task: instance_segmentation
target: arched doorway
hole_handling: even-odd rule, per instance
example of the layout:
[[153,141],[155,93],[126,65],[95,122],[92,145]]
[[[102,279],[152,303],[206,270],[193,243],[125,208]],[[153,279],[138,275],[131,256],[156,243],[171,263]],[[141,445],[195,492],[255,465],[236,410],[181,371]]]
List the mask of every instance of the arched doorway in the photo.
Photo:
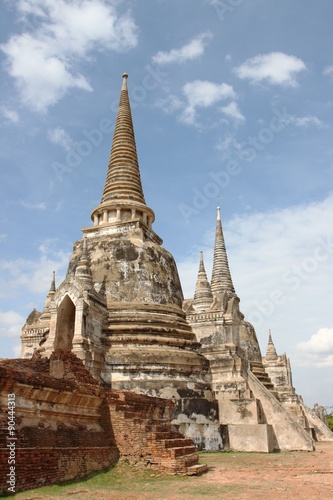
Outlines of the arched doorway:
[[67,294],[61,303],[58,308],[57,318],[56,339],[55,337],[54,349],[72,350],[72,341],[74,336],[75,320],[75,306],[73,302]]

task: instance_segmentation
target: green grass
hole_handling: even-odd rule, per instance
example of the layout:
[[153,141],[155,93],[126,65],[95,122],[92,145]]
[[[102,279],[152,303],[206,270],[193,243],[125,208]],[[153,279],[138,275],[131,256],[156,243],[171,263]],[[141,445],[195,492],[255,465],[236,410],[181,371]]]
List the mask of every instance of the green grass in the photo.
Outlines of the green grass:
[[[159,473],[151,469],[144,469],[131,466],[125,463],[118,463],[115,467],[107,471],[92,474],[86,478],[79,481],[69,481],[59,485],[48,486],[19,493],[14,497],[21,500],[49,498],[59,498],[71,496],[78,498],[89,495],[93,498],[99,498],[99,492],[107,493],[108,492],[137,495],[141,498],[166,499],[171,491],[180,498],[184,497],[188,498],[189,492],[192,498],[216,498],[226,492],[230,492],[234,490],[236,486],[212,484],[211,485],[203,484],[200,480],[200,476],[193,476],[171,475]],[[221,459],[221,454],[209,453],[201,453],[201,463],[208,463],[207,457],[210,457],[209,462],[214,462],[218,455]]]
[[[14,497],[23,500],[61,499],[70,497],[85,500],[96,499],[135,500],[182,500],[206,498],[235,498],[240,495],[244,498],[267,498],[271,486],[265,486],[270,471],[299,469],[309,456],[310,462],[305,468],[308,475],[314,460],[324,456],[317,453],[313,455],[300,452],[286,452],[269,454],[263,453],[232,452],[203,452],[199,454],[201,463],[206,463],[209,468],[207,474],[196,476],[169,475],[157,472],[152,469],[144,469],[120,462],[113,468],[107,471],[93,474],[86,478],[79,481],[71,481],[58,485],[44,487],[19,493]],[[265,482],[253,484],[253,477],[257,482],[263,471],[267,471]],[[239,473],[242,479],[247,472],[251,473],[249,479],[233,480],[234,474]],[[325,443],[320,443],[320,450],[325,451]],[[223,481],[224,476],[229,473],[228,479]],[[288,483],[284,483],[284,488],[288,488]],[[249,497],[251,491],[254,496]]]
[[59,485],[49,486],[31,490],[17,494],[15,498],[26,499],[36,497],[59,496],[68,496],[68,493],[77,490],[91,491],[108,490],[127,493],[132,492],[157,492],[162,488],[167,487],[175,480],[181,484],[188,481],[190,478],[186,476],[172,476],[159,473],[153,470],[137,468],[124,463],[118,463],[115,467],[107,471],[92,474],[86,478],[79,481],[68,481]]

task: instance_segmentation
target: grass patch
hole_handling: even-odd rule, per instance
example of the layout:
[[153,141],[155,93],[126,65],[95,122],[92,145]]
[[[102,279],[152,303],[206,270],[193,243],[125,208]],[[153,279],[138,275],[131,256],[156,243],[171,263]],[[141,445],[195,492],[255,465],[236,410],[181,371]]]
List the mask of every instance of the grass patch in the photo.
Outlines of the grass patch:
[[90,491],[92,494],[101,490],[109,490],[126,493],[133,493],[148,492],[156,493],[169,487],[170,484],[176,481],[180,484],[188,482],[191,479],[187,476],[176,476],[159,473],[151,469],[144,469],[131,466],[125,463],[118,463],[115,467],[109,470],[96,473],[78,481],[74,480],[65,482],[61,484],[52,486],[47,486],[16,494],[17,499],[42,498],[55,496],[59,497],[71,494],[75,495],[77,489],[77,494]]
[[[163,474],[150,469],[144,469],[131,466],[126,463],[118,463],[115,467],[109,470],[93,474],[79,481],[70,481],[57,485],[43,487],[16,494],[16,498],[23,500],[37,500],[47,498],[90,498],[98,498],[100,494],[109,492],[123,494],[129,498],[138,498],[167,499],[171,492],[179,498],[188,498],[189,493],[192,498],[218,498],[226,492],[236,491],[236,486],[228,485],[203,483],[200,476],[187,476]],[[213,455],[212,462],[216,461],[218,454],[212,453],[205,453],[201,458],[200,462],[205,462],[209,455]]]

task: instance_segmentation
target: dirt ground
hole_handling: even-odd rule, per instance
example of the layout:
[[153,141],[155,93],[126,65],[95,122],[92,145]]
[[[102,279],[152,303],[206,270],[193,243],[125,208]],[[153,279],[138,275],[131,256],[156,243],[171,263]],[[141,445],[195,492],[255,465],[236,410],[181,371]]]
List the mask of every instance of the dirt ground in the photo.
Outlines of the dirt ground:
[[202,479],[208,484],[212,483],[229,486],[237,484],[237,488],[233,491],[222,493],[220,498],[235,498],[235,493],[238,499],[266,499],[275,500],[279,499],[290,500],[302,499],[333,500],[333,442],[328,443],[317,443],[316,453],[296,452],[268,454],[228,454],[228,460],[220,461],[218,465],[211,464],[212,468]]
[[70,485],[36,490],[17,495],[18,497],[26,500],[73,498],[88,500],[92,498],[118,500],[191,500],[200,498],[250,500],[248,499],[282,500],[333,500],[333,442],[317,443],[316,452],[289,452],[268,454],[250,453],[201,453],[201,461],[209,466],[208,472],[198,477],[194,476],[190,477],[158,475],[149,471],[135,471],[128,466],[118,466],[112,471],[107,472],[102,479],[101,473],[94,478]]

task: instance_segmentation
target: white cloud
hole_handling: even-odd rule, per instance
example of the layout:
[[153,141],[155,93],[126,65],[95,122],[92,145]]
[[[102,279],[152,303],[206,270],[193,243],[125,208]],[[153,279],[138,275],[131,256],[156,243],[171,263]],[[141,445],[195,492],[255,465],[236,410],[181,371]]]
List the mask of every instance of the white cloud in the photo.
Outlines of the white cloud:
[[173,49],[168,52],[159,51],[152,59],[155,64],[160,64],[160,65],[172,63],[176,63],[180,64],[188,61],[193,60],[201,56],[204,52],[206,46],[208,42],[214,36],[209,32],[205,32],[192,39],[192,40],[182,47],[178,49]]
[[237,141],[233,134],[228,134],[223,137],[224,138],[219,138],[219,139],[216,144],[215,149],[216,149],[222,153],[222,158],[223,160],[229,158],[236,152],[237,152],[241,151],[244,145],[244,144]]
[[22,103],[37,111],[45,111],[62,98],[69,89],[74,87],[89,91],[91,87],[85,76],[81,74],[77,67],[79,63],[88,59],[93,50],[104,50],[125,51],[137,45],[137,29],[129,12],[119,17],[112,5],[103,0],[40,0],[29,1],[21,0],[16,5],[19,14],[24,17],[30,29],[20,34],[13,35],[1,48],[7,58],[6,68],[10,76],[14,78]]
[[27,201],[28,200],[22,200],[20,203],[24,208],[36,210],[44,210],[48,207],[47,206],[45,202],[35,202],[35,203]]
[[307,341],[302,342],[297,345],[297,348],[301,351],[311,354],[328,354],[333,356],[333,328],[320,328],[318,332],[311,336],[311,338]]
[[266,54],[262,54],[249,59],[239,66],[234,69],[235,74],[241,79],[248,79],[255,83],[266,81],[271,84],[293,87],[297,87],[298,83],[295,77],[298,73],[307,69],[305,64],[300,58],[280,52],[273,52]]
[[1,106],[0,109],[1,114],[3,115],[6,120],[15,124],[20,122],[20,118],[18,112],[5,106]]
[[181,116],[181,121],[188,124],[192,124],[195,122],[196,110],[199,107],[206,108],[211,106],[222,100],[229,99],[233,99],[236,97],[236,93],[234,92],[233,87],[225,83],[218,84],[213,82],[200,80],[196,80],[191,82],[186,83],[183,88],[183,93],[185,96],[187,102]]
[[21,330],[25,320],[21,315],[14,311],[11,310],[3,312],[0,311],[0,337],[17,336]]
[[[302,369],[302,370],[306,369],[308,373],[311,368],[314,373],[318,374],[318,370],[321,370],[325,368],[331,368],[333,365],[333,354],[327,355],[319,354],[315,354],[301,351],[295,355],[294,366]],[[326,377],[324,383],[328,383]]]
[[55,248],[56,240],[47,240],[39,246],[39,250],[40,254],[38,258],[34,260],[21,258],[13,260],[0,260],[0,270],[1,274],[0,287],[0,297],[5,298],[15,295],[17,290],[24,290],[26,294],[30,292],[39,293],[47,291],[51,282],[52,272],[56,270],[56,275],[60,272],[61,278],[64,274],[64,271],[67,267],[70,254],[60,249]]
[[47,134],[49,140],[54,144],[59,146],[65,150],[66,151],[70,151],[75,145],[75,143],[70,136],[63,128],[59,127],[57,127],[57,128],[49,130]]
[[320,128],[324,126],[324,123],[317,117],[313,115],[305,115],[307,116],[302,116],[298,117],[294,116],[289,117],[288,122],[289,123],[298,127],[306,128],[312,125],[317,127]]
[[[233,133],[228,133],[218,139],[214,148],[221,152],[223,160],[228,158],[235,157],[235,156],[244,160],[244,148],[247,143],[245,142],[239,143]],[[315,127],[319,129],[327,127],[325,123],[316,116],[312,115],[297,116],[286,113],[286,116],[282,118],[284,126],[294,126],[300,128],[306,129],[310,127]],[[232,102],[223,107],[219,108],[222,112],[234,119],[236,124],[245,122],[245,118],[241,112],[240,112],[236,102],[232,101]],[[266,122],[261,119],[257,122],[264,127]],[[257,130],[260,134],[260,129]]]
[[238,105],[235,101],[231,102],[225,106],[220,108],[222,112],[223,113],[234,120],[237,123],[243,123],[245,122],[245,118],[243,114],[241,112]]

